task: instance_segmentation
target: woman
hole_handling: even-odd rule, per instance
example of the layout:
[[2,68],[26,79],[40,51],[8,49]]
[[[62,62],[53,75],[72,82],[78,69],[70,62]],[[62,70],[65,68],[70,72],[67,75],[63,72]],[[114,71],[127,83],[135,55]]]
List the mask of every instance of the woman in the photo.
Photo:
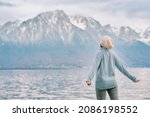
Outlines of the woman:
[[86,83],[89,87],[91,85],[91,81],[96,73],[96,86],[95,84],[96,90],[96,94],[97,100],[105,100],[106,98],[106,93],[107,91],[111,100],[118,100],[118,92],[117,83],[115,79],[115,66],[126,76],[131,80],[136,83],[137,82],[139,82],[140,81],[136,79],[136,77],[131,75],[126,69],[117,57],[110,49],[114,46],[112,41],[110,37],[108,36],[103,36],[101,39],[100,44],[100,48],[97,54],[95,62],[91,71],[86,82]]

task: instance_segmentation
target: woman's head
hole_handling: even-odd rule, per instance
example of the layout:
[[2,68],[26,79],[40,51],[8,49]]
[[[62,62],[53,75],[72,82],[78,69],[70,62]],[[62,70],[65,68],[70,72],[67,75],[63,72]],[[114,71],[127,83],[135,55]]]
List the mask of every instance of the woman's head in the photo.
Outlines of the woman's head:
[[111,49],[114,45],[112,39],[108,36],[103,36],[100,40],[100,46],[105,47],[103,48]]

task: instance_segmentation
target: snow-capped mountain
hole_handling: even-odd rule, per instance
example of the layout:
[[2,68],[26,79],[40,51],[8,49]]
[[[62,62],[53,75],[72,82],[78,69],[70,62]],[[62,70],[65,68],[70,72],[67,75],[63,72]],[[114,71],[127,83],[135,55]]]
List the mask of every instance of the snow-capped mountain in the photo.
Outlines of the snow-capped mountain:
[[[0,28],[0,38],[4,41],[9,41],[17,43],[24,43],[22,44],[31,43],[36,43],[36,41],[43,40],[41,41],[49,39],[48,40],[52,43],[56,43],[53,41],[61,41],[64,43],[71,43],[71,41],[76,41],[75,37],[76,38],[80,38],[81,41],[98,40],[101,36],[106,34],[116,38],[128,41],[132,40],[136,40],[142,38],[139,33],[138,33],[133,29],[128,26],[123,26],[118,28],[112,26],[108,24],[109,25],[102,26],[99,22],[94,19],[90,17],[85,17],[77,15],[75,16],[68,16],[64,11],[60,10],[55,10],[57,11],[53,11],[42,13],[33,18],[26,21],[21,22],[17,20],[18,21],[12,22],[8,22],[2,26]],[[147,39],[150,35],[150,28],[147,28],[143,35]]]
[[30,43],[30,42],[34,43],[42,39],[48,39],[54,41],[56,41],[56,39],[66,39],[68,42],[71,37],[71,35],[75,29],[72,28],[76,28],[70,23],[70,21],[67,15],[62,11],[57,10],[53,12],[50,12],[42,13],[32,19],[30,19],[21,23],[19,26],[14,23],[6,23],[1,29],[0,34],[3,36],[2,39],[7,40],[14,42],[24,43]]
[[109,23],[108,25],[104,25],[104,28],[109,32],[115,35],[116,39],[126,41],[134,41],[140,39],[141,39],[140,34],[141,33],[137,33],[135,30],[128,26],[115,27],[110,25]]
[[97,39],[100,38],[103,34],[104,36],[105,31],[101,24],[97,21],[94,19],[90,17],[86,18],[88,17],[84,17],[82,16],[77,15],[75,16],[70,16],[70,20],[72,24],[76,26],[82,30],[86,33],[86,35],[92,39],[95,38],[93,39]]
[[[139,52],[146,53],[150,50],[150,46],[149,46],[142,42],[138,41],[141,37],[135,30],[129,27],[122,27],[118,28],[110,25],[101,26],[100,22],[90,17],[78,16],[80,15],[72,16],[68,16],[64,11],[59,10],[52,11],[41,13],[35,17],[22,22],[18,21],[12,22],[8,22],[0,27],[0,68],[12,68],[21,67],[25,68],[26,67],[30,68],[35,67],[61,66],[67,65],[67,66],[71,65],[76,66],[81,66],[89,64],[92,60],[93,56],[95,56],[96,50],[99,46],[99,41],[100,37],[104,35],[108,35],[112,37],[117,43],[116,48],[114,48],[115,51],[125,58],[123,55],[130,56],[125,59],[131,66],[150,66],[150,54],[145,54],[144,61],[138,61],[142,58]],[[148,36],[149,32],[147,28],[144,35]],[[137,48],[138,52],[135,52]]]
[[141,33],[141,39],[140,37],[139,41],[146,44],[150,46],[150,27],[148,27],[145,31]]
[[146,39],[150,39],[150,27],[149,27],[145,30],[144,34],[143,34]]
[[88,18],[80,16],[72,16],[70,17],[65,14],[64,11],[60,10],[55,10],[57,11],[42,13],[32,19],[30,19],[21,23],[15,22],[9,22],[5,24],[4,25],[0,30],[0,38],[4,40],[5,41],[17,42],[25,44],[26,43],[34,43],[42,39],[46,40],[47,38],[52,43],[55,41],[61,41],[65,43],[70,43],[71,41],[75,41],[75,38],[79,37],[81,39],[79,40],[85,41],[91,39],[96,39],[100,37],[103,32],[103,29],[100,23],[97,21],[91,18]]
[[120,32],[120,28],[111,26],[110,24],[106,24],[108,25],[104,25],[105,30],[106,30],[111,33],[112,33],[116,36],[118,37],[118,36]]
[[140,38],[139,34],[137,33],[136,32],[136,31],[127,26],[127,27],[122,26],[120,29],[119,35],[118,35],[120,39],[127,40],[136,40]]

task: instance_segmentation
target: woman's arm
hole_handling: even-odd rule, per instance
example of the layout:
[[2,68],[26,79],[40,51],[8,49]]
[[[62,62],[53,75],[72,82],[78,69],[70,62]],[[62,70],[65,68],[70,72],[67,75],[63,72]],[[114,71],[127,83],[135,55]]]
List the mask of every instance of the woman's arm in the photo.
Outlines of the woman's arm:
[[137,80],[135,76],[131,75],[126,69],[124,65],[122,63],[117,57],[118,56],[114,56],[116,68],[117,67],[119,70],[120,71],[131,80],[134,82],[138,82],[140,80]]
[[102,58],[102,52],[98,52],[95,59],[93,66],[88,76],[88,77],[87,81],[91,81],[93,78],[97,70],[99,65]]

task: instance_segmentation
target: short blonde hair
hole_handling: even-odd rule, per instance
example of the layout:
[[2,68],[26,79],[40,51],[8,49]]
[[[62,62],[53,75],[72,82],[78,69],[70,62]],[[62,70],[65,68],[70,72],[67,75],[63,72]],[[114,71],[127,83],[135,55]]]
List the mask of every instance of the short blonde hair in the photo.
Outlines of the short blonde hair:
[[112,41],[111,37],[107,36],[103,36],[100,40],[100,45],[105,48],[110,49],[114,47],[113,41]]

